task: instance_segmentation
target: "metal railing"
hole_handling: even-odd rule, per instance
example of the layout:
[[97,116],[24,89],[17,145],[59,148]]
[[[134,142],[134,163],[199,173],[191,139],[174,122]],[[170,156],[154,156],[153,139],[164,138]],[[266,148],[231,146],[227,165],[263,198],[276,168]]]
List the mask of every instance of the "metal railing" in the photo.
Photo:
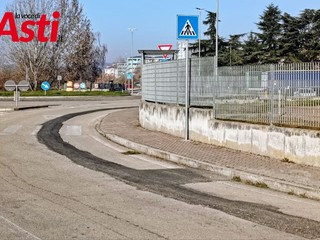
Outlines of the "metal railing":
[[[279,64],[275,65],[238,66],[226,67],[219,67],[216,76],[214,66],[214,58],[192,58],[189,62],[189,97],[190,106],[209,107],[213,107],[216,119],[230,120],[264,124],[297,127],[320,128],[320,63]],[[142,98],[148,101],[183,105],[185,104],[186,60],[177,60],[167,62],[142,65]]]

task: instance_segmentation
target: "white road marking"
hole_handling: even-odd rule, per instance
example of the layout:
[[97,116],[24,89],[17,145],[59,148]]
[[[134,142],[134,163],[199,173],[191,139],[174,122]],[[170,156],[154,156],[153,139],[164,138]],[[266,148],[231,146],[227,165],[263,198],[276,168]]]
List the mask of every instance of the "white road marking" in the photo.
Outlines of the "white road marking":
[[43,115],[43,117],[47,120],[49,120],[57,118],[61,116],[62,115]]
[[[170,169],[173,169],[182,168],[182,167],[172,163],[168,162],[161,162],[155,158],[150,156],[147,156],[143,154],[138,154],[136,155],[131,155],[130,157],[138,159],[138,160],[146,162],[157,165],[158,166]],[[112,149],[116,151],[121,153],[126,151],[126,149],[122,147],[118,147],[100,139],[98,137],[90,135],[96,141],[107,147]]]
[[[251,188],[253,187],[247,186],[243,186],[239,184],[230,183],[226,182],[219,182],[223,185],[225,185],[233,188],[237,188],[244,191],[250,191],[258,195],[260,194],[270,196],[276,198],[285,199],[283,200],[295,202],[299,203],[304,202],[304,204],[312,205],[316,207],[320,207],[319,206],[317,202],[310,201],[310,202],[302,201],[305,199],[294,198],[289,196],[287,196],[273,193],[273,191],[261,191],[261,189]],[[268,190],[267,188],[266,190]]]
[[[31,239],[41,240],[41,239],[33,234],[22,228],[17,225],[6,218],[0,215],[0,219],[1,219],[6,222],[6,223],[12,227],[16,228],[19,231],[27,234],[29,236],[33,238]],[[13,228],[12,230],[14,230]]]
[[69,125],[71,126],[66,126],[66,130],[65,135],[70,136],[81,136],[82,134],[82,127],[78,125]]
[[22,126],[23,125],[10,125],[1,132],[0,131],[0,135],[6,136],[8,135],[12,135],[18,131]]
[[41,125],[37,125],[39,126],[36,126],[34,130],[32,131],[31,135],[37,135],[37,134],[40,130],[42,126]]
[[156,158],[151,157],[147,155],[139,154],[135,155],[131,155],[131,157],[144,161],[150,163],[169,169],[180,169],[184,167],[182,167],[177,165],[169,162],[162,162],[158,160],[156,160]]
[[109,144],[109,143],[102,140],[95,136],[91,136],[93,135],[90,136],[96,141],[107,147],[112,149],[118,152],[123,152],[124,150],[123,148],[115,146],[111,144]]

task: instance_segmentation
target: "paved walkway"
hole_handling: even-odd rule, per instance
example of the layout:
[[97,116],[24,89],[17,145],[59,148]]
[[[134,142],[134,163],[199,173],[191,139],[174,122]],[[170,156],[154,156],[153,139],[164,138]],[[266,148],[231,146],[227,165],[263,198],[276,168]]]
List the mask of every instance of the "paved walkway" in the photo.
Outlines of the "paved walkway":
[[239,177],[244,182],[249,181],[250,183],[261,182],[266,183],[270,188],[290,193],[313,198],[320,199],[320,168],[316,167],[284,162],[280,160],[221,147],[192,141],[185,141],[184,139],[159,132],[151,131],[144,129],[139,125],[137,108],[128,110],[123,110],[109,114],[101,122],[99,128],[100,132],[110,139],[133,149],[160,157],[186,165],[211,170],[231,177],[235,176]]

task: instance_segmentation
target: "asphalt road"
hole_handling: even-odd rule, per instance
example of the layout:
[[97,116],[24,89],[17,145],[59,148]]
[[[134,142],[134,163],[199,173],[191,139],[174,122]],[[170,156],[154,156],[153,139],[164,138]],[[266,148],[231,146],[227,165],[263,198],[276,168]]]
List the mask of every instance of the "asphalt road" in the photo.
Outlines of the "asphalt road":
[[106,140],[95,131],[95,124],[104,116],[120,107],[137,106],[138,100],[123,100],[117,101],[95,101],[61,102],[59,106],[52,107],[0,113],[0,239],[305,239],[320,239],[320,202],[313,201],[272,191],[239,184],[223,177],[204,171],[179,166],[143,155],[130,153],[126,148],[114,144]]

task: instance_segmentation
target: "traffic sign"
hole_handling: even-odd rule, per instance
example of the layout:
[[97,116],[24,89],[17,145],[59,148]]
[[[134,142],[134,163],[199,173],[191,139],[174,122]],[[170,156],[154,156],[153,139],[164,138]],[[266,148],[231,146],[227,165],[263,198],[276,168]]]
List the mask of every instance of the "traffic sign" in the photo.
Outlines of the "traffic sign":
[[18,107],[18,103],[20,100],[20,91],[19,93],[18,89],[21,91],[27,91],[29,88],[29,82],[25,80],[20,81],[18,85],[12,80],[9,80],[5,82],[5,86],[4,86],[7,91],[15,91],[14,94],[14,100],[16,103],[16,107]]
[[127,79],[129,79],[127,80],[132,79],[133,75],[132,73],[127,73]]
[[17,86],[20,91],[27,91],[28,90],[30,86],[29,87],[29,82],[25,80],[23,80],[19,82]]
[[42,82],[41,86],[42,90],[46,91],[50,89],[50,87],[51,87],[49,82],[45,81],[46,82]]
[[62,80],[62,76],[60,75],[58,75],[57,78],[58,81],[61,81]]
[[7,91],[13,91],[15,90],[17,86],[15,82],[12,80],[8,80],[6,81],[4,86]]
[[191,16],[177,15],[177,39],[198,39],[198,31],[199,27],[198,20],[198,16]]
[[80,85],[79,83],[74,83],[73,87],[75,88],[73,89],[79,89]]
[[[160,50],[171,50],[172,48],[172,44],[159,44],[158,47]],[[166,60],[167,57],[167,54],[163,54],[163,56]]]
[[83,81],[81,84],[80,82],[80,89],[86,89],[86,85]]

